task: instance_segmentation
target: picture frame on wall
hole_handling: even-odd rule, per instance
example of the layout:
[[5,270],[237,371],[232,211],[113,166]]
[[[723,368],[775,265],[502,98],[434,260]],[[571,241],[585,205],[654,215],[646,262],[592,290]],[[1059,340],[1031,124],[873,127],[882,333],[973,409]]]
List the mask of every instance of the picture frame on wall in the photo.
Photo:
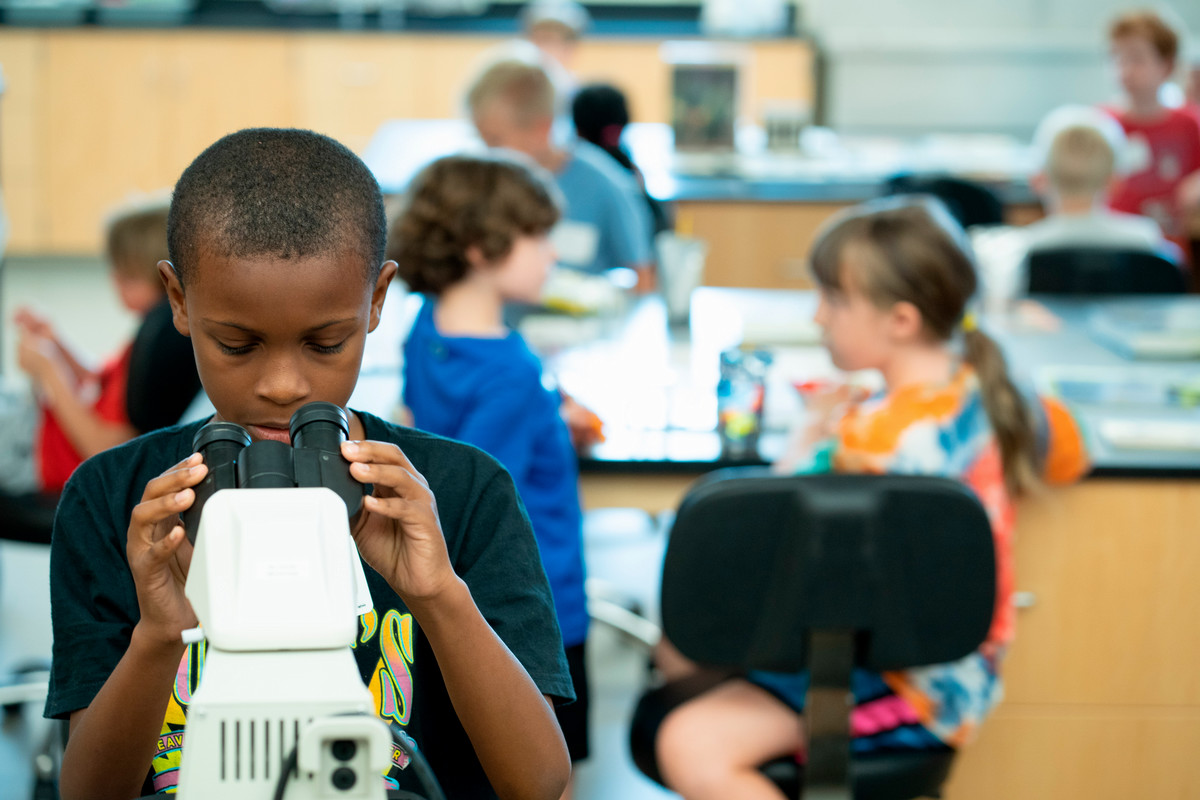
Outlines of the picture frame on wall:
[[707,45],[703,43],[669,43],[663,47],[663,59],[671,65],[671,120],[675,150],[685,152],[733,152],[735,148],[735,132],[739,103],[740,77],[742,58],[739,49]]

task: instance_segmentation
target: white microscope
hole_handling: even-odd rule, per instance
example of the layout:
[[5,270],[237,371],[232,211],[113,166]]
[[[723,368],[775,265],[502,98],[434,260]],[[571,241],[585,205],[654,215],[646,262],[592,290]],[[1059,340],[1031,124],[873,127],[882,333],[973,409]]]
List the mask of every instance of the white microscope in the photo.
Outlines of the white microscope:
[[[370,595],[347,519],[360,509],[365,488],[351,477],[339,446],[349,432],[345,411],[330,403],[311,403],[301,408],[291,419],[292,446],[274,441],[251,442],[246,430],[229,423],[212,423],[199,430],[194,443],[210,468],[183,523],[195,547],[185,590],[200,623],[193,636],[209,640],[204,669],[188,711],[178,791],[183,800],[313,800],[321,798],[385,800],[383,774],[392,762],[393,736],[385,723],[375,716],[373,698],[363,682],[350,648],[357,634],[357,616],[371,609]],[[442,796],[435,786],[429,798]]]

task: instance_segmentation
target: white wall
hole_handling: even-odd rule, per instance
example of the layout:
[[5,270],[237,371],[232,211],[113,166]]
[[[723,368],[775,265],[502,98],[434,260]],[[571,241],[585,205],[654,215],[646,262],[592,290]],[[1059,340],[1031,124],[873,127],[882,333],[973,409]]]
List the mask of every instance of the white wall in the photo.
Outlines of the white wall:
[[[827,120],[838,129],[865,132],[992,131],[1027,137],[1045,113],[1063,103],[1098,103],[1114,99],[1117,88],[1108,66],[1106,30],[1111,18],[1131,4],[1117,0],[802,0],[802,21],[827,56],[826,100]],[[1200,1],[1174,0],[1154,6],[1181,34],[1185,51],[1181,63],[1200,53],[1195,37],[1200,31]]]

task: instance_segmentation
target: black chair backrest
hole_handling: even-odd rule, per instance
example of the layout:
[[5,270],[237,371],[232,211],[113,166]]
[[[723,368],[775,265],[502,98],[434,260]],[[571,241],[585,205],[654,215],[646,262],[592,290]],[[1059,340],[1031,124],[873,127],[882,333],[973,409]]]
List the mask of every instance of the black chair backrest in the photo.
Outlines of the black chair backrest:
[[963,227],[975,225],[998,225],[1004,222],[1004,206],[998,196],[988,187],[970,180],[942,175],[925,175],[905,173],[893,176],[884,183],[885,196],[913,194],[930,194],[942,201],[948,210]]
[[996,601],[994,544],[988,517],[976,497],[958,482],[936,477],[831,475],[780,477],[752,467],[715,472],[692,488],[679,509],[666,552],[662,588],[662,615],[665,635],[688,657],[706,665],[741,670],[796,671],[807,666],[809,632],[816,630],[858,630],[857,663],[876,671],[952,661],[970,654],[986,639]]
[[1070,247],[1034,250],[1027,257],[1028,290],[1030,294],[1176,294],[1187,292],[1186,275],[1175,262],[1164,255],[1155,252],[1097,247]]

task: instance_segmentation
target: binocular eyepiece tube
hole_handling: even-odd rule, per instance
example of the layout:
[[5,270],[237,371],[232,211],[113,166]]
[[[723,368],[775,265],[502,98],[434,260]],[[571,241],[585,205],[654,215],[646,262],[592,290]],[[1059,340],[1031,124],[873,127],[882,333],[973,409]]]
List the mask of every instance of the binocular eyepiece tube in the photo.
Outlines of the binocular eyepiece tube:
[[208,470],[204,480],[194,488],[195,499],[191,507],[181,514],[186,534],[194,545],[203,507],[211,496],[222,489],[251,488],[330,488],[345,502],[350,518],[358,513],[362,505],[362,496],[371,489],[353,478],[349,472],[349,463],[341,456],[340,445],[349,435],[349,422],[346,412],[338,406],[327,402],[311,402],[294,412],[289,425],[291,444],[266,440],[252,443],[249,433],[240,426],[230,422],[212,422],[202,427],[193,439],[194,450],[201,453]]

